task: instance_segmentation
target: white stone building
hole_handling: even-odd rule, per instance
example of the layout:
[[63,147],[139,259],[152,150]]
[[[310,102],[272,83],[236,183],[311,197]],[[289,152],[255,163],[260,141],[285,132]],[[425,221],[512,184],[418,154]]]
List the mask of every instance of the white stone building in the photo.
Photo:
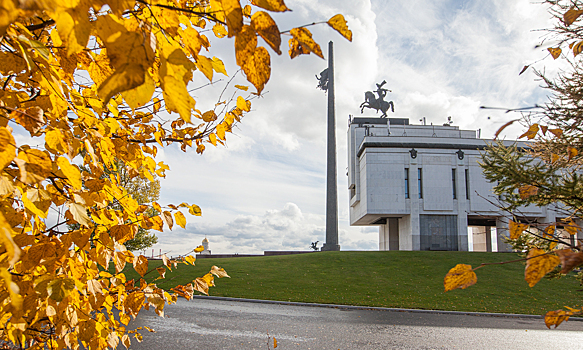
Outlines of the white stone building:
[[[449,125],[409,125],[409,119],[392,118],[386,119],[357,117],[350,120],[348,134],[348,187],[350,195],[350,224],[355,226],[364,225],[379,225],[379,250],[418,250],[507,251],[509,247],[504,243],[503,236],[507,236],[507,222],[495,204],[496,200],[491,190],[493,185],[486,180],[478,163],[480,152],[488,141],[477,137],[477,132]],[[542,223],[555,221],[555,211],[544,207],[527,206],[519,209],[526,218]]]

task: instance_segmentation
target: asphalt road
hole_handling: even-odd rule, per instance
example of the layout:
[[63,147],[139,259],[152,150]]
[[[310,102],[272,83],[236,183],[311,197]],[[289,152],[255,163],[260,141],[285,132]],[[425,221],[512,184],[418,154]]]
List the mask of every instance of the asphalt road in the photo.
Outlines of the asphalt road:
[[[547,330],[542,319],[393,311],[377,310],[341,309],[322,307],[268,304],[207,299],[196,299],[189,301],[180,298],[176,305],[166,306],[164,319],[151,312],[144,311],[129,327],[147,325],[155,329],[156,333],[142,332],[144,339],[141,344],[132,339],[131,349],[203,349],[207,350],[224,349],[268,349],[268,336],[277,338],[277,350],[300,349],[490,349],[583,349],[583,321],[569,321],[560,325],[559,329]],[[273,339],[269,347],[273,350]]]

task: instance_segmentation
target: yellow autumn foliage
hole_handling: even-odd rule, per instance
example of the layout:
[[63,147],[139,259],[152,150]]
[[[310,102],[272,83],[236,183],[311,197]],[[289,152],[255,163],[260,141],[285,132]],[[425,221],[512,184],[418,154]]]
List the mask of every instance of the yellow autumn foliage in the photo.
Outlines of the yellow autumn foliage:
[[[178,259],[161,255],[162,265],[127,250],[123,244],[133,238],[139,228],[158,230],[186,227],[186,218],[179,208],[187,208],[191,215],[202,216],[201,207],[190,203],[140,205],[122,185],[117,167],[122,165],[132,178],[140,177],[151,181],[164,176],[169,166],[155,160],[159,149],[176,143],[185,153],[190,147],[202,154],[207,144],[224,145],[234,127],[251,110],[251,94],[260,95],[271,77],[271,55],[267,48],[257,45],[260,36],[275,53],[281,54],[281,32],[268,11],[283,12],[289,10],[282,0],[255,0],[243,8],[239,0],[216,0],[201,2],[110,0],[65,1],[61,0],[29,1],[1,0],[0,7],[0,74],[4,83],[0,99],[0,295],[1,341],[23,348],[115,349],[120,343],[128,349],[134,338],[141,340],[139,330],[126,330],[127,323],[147,306],[163,317],[165,305],[175,302],[178,295],[190,299],[195,291],[207,294],[216,277],[230,277],[222,268],[213,266],[211,271],[185,284],[164,292],[154,282],[181,263],[194,265],[195,257],[187,254],[200,251],[200,246]],[[224,66],[223,57],[211,57],[208,52],[213,41],[234,38],[235,45],[232,55],[255,92],[242,85],[231,87],[236,92],[222,107],[207,111],[197,110],[198,102],[188,91],[215,80],[218,74],[232,76],[238,68]],[[292,29],[298,46],[322,56],[308,28]],[[346,37],[348,30],[342,18],[334,17],[329,24]],[[123,272],[131,265],[142,278],[138,281],[128,280]],[[30,139],[37,141],[34,145],[20,144],[15,140]],[[15,129],[28,134],[21,138],[14,138]]]

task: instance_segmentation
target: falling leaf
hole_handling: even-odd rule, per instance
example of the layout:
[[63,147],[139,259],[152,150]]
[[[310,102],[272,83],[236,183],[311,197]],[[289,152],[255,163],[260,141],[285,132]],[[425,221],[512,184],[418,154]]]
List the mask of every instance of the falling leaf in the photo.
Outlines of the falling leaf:
[[236,85],[234,87],[241,90],[246,91],[248,90],[248,86]]
[[459,288],[464,289],[476,283],[477,281],[477,277],[475,273],[472,269],[471,265],[462,264],[458,264],[453,268],[449,270],[444,279],[445,292],[455,289]]
[[252,15],[251,22],[251,26],[269,45],[278,55],[281,55],[281,49],[280,51],[281,41],[281,37],[280,32],[275,22],[269,14],[263,11],[259,11]]
[[328,25],[334,29],[351,42],[352,42],[352,31],[348,28],[347,23],[343,15],[341,14],[337,14],[331,18],[327,21]]
[[174,213],[174,218],[176,223],[184,229],[186,228],[186,220],[182,212],[178,211]]
[[514,222],[515,221],[510,220],[509,223],[509,227],[510,239],[518,239],[522,233],[522,232],[528,228],[528,225]]
[[560,48],[548,48],[548,50],[553,58],[554,59],[556,60],[560,55],[562,51]]
[[530,287],[532,287],[537,284],[540,279],[549,272],[553,270],[560,262],[559,257],[553,254],[547,254],[541,249],[535,248],[531,248],[527,256],[527,264],[525,270],[525,279],[528,283]]
[[563,20],[566,26],[570,26],[573,23],[583,14],[583,10],[577,10],[574,8],[570,8],[563,16]]
[[566,274],[572,270],[576,267],[583,264],[583,252],[579,251],[574,251],[570,249],[561,249],[554,252],[559,256],[562,268],[561,273]]
[[278,344],[277,345],[277,341],[275,337],[273,337],[274,347],[274,349],[277,348]]
[[285,4],[283,0],[252,0],[251,3],[256,6],[260,7],[269,11],[276,12],[280,12],[291,11]]
[[535,123],[530,126],[527,132],[518,137],[520,138],[527,137],[529,140],[534,138],[538,132],[539,128],[539,125]]
[[323,59],[324,57],[321,50],[320,46],[313,40],[311,32],[307,29],[302,27],[303,28],[294,28],[290,30],[291,35],[292,33],[293,38],[297,40],[303,47]]

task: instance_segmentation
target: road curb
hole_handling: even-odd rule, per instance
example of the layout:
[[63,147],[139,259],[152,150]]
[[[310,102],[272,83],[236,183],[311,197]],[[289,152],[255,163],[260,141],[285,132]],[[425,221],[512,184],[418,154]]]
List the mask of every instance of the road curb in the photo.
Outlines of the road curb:
[[[445,314],[456,315],[465,315],[489,317],[522,318],[527,318],[541,319],[545,318],[541,315],[516,314],[500,313],[470,312],[458,311],[433,310],[419,309],[392,308],[348,305],[328,304],[298,302],[269,300],[251,299],[213,296],[195,295],[192,298],[201,299],[205,299],[230,301],[256,303],[300,306],[319,307],[341,309],[364,310],[370,310],[417,313]],[[583,321],[583,317],[570,317],[568,321]]]

